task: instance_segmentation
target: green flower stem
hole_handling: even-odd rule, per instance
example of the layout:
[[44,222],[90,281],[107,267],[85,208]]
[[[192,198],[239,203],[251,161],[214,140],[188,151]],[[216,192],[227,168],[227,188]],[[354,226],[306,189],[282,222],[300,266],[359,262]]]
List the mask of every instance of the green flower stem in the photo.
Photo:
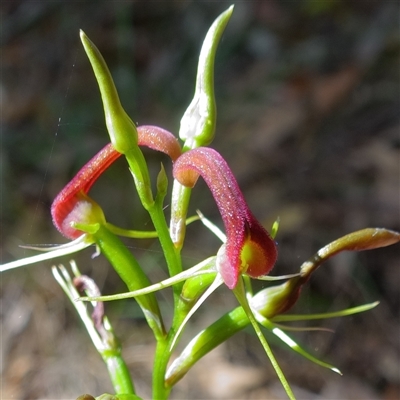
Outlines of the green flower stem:
[[[151,284],[147,277],[132,254],[121,241],[121,240],[104,226],[100,225],[98,230],[92,235],[95,242],[114,268],[121,278],[125,283],[130,291],[141,289]],[[165,337],[165,331],[160,310],[155,296],[152,292],[151,293],[141,296],[136,299],[143,311],[147,321],[154,333],[156,338],[161,338]]]
[[[163,197],[157,195],[155,203],[148,210],[156,231],[158,232],[160,243],[164,253],[168,268],[170,277],[174,276],[182,271],[182,266],[180,254],[173,244],[171,239],[163,210]],[[178,283],[173,287],[176,300],[178,299],[182,283]]]
[[146,162],[142,152],[138,146],[136,146],[131,149],[125,153],[125,156],[135,183],[136,188],[143,206],[147,211],[153,206],[154,201],[151,189],[151,184],[148,170]]
[[220,319],[196,336],[189,344],[179,357],[175,360],[167,372],[166,377],[166,386],[171,387],[179,381],[186,373],[194,363],[218,345],[222,343],[249,324],[252,324],[260,341],[270,360],[289,398],[294,399],[294,395],[268,344],[263,335],[255,319],[245,296],[243,282],[239,279],[239,283],[234,292],[240,302],[241,306],[220,318]]
[[[131,170],[142,203],[149,214],[159,238],[169,272],[170,278],[182,272],[180,250],[173,245],[163,210],[163,203],[167,188],[167,184],[165,172],[162,168],[157,180],[157,194],[154,202],[149,192],[150,184],[144,184],[140,175],[140,168],[136,168],[137,159],[130,151],[125,155]],[[153,376],[153,398],[160,399],[167,399],[169,395],[170,389],[166,388],[164,384],[164,378],[168,363],[171,355],[170,346],[174,336],[172,333],[176,331],[181,322],[180,313],[176,312],[179,303],[179,299],[182,283],[178,283],[173,286],[174,308],[172,326],[167,337],[161,336],[156,337],[157,341],[154,361]]]
[[[153,398],[160,399],[167,399],[172,386],[167,385],[165,381],[166,373],[171,354],[177,338],[179,338],[179,332],[186,317],[194,305],[199,296],[201,296],[201,291],[209,286],[215,278],[214,272],[209,274],[196,276],[188,279],[183,286],[182,291],[178,298],[178,300],[175,304],[173,320],[171,328],[165,341],[160,341],[157,343],[153,373]],[[213,257],[202,267],[206,269],[215,264],[215,259]]]
[[[158,234],[159,240],[162,248],[169,272],[170,278],[182,272],[182,266],[180,254],[180,250],[173,245],[170,234],[163,210],[163,205],[164,199],[167,189],[167,179],[163,167],[158,175],[157,184],[157,194],[154,202],[147,205],[147,210],[152,220],[155,229]],[[171,388],[167,388],[164,383],[165,375],[167,367],[171,354],[170,348],[174,337],[174,333],[178,328],[183,318],[180,313],[177,313],[181,290],[183,283],[179,282],[173,286],[174,305],[174,309],[172,325],[166,339],[164,337],[158,338],[155,353],[153,373],[153,398],[162,400],[168,398]]]
[[155,354],[154,364],[153,371],[153,386],[152,388],[153,392],[152,394],[154,399],[160,400],[164,400],[168,399],[170,392],[172,388],[168,387],[164,384],[166,369],[171,355],[169,349],[169,344],[171,340],[169,334],[167,340],[159,341],[157,343]]
[[113,350],[105,350],[100,352],[103,359],[107,367],[115,392],[121,394],[135,394],[135,391],[132,382],[130,378],[130,373],[128,368],[123,358],[119,349],[115,349]]
[[[158,191],[155,201],[149,202],[140,191],[141,183],[132,167],[136,159],[130,157],[128,152],[126,156],[132,172],[142,203],[148,212],[158,235],[170,275],[171,277],[179,274],[182,270],[182,266],[179,248],[175,247],[171,239],[168,227],[163,210],[163,203],[164,197],[162,179],[159,174],[158,185]],[[158,336],[154,361],[153,376],[153,398],[161,399],[167,399],[169,395],[170,389],[166,388],[164,384],[165,373],[171,354],[170,348],[174,337],[173,333],[177,330],[183,319],[181,315],[177,310],[182,283],[178,283],[173,286],[174,305],[174,309],[172,325],[167,338]],[[184,224],[187,224],[185,219]]]
[[[125,154],[125,155],[132,173],[139,196],[144,208],[148,211],[153,223],[156,232],[157,232],[164,254],[167,264],[170,276],[174,276],[182,271],[181,260],[179,252],[175,247],[172,242],[169,231],[163,211],[163,202],[166,191],[166,187],[163,190],[163,194],[158,191],[155,202],[153,199],[148,171],[144,158],[143,157],[144,168],[146,172],[142,175],[142,168],[138,166],[138,161],[143,155],[139,148],[137,147]],[[179,286],[174,292],[179,296]],[[159,182],[163,182],[162,181],[160,172],[159,178]],[[158,187],[166,186],[159,183]],[[166,178],[164,173],[163,177]]]

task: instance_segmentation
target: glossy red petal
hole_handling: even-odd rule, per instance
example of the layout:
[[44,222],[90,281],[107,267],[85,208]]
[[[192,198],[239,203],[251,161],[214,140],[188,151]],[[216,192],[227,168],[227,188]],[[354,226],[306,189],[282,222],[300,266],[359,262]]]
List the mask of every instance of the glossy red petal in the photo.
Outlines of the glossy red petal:
[[183,153],[175,162],[173,172],[176,179],[182,184],[192,188],[200,175],[202,176],[211,191],[219,209],[225,226],[227,241],[218,254],[218,264],[220,272],[227,286],[232,289],[236,286],[240,274],[245,273],[255,278],[268,274],[274,265],[277,257],[277,251],[275,243],[268,233],[254,217],[247,204],[232,172],[225,160],[218,152],[210,148],[200,147]]
[[[75,239],[83,234],[81,231],[72,228],[70,224],[73,214],[74,221],[78,221],[79,217],[83,217],[85,207],[80,207],[76,210],[79,200],[80,202],[79,194],[87,194],[93,184],[99,177],[121,154],[115,150],[110,142],[92,158],[89,162],[85,164],[75,176],[56,197],[51,207],[51,214],[53,219],[53,223],[60,232],[65,236],[71,239]],[[165,153],[174,161],[181,153],[181,149],[179,143],[173,134],[163,129],[156,126],[141,126],[137,128],[138,132],[138,144]]]

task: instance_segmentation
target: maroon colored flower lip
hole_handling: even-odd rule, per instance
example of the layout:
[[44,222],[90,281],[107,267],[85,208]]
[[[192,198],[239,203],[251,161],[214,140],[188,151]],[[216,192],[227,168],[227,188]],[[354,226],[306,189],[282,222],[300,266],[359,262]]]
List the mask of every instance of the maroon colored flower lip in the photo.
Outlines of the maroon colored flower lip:
[[89,162],[85,164],[75,176],[62,190],[56,197],[53,202],[51,208],[51,213],[54,225],[63,235],[70,239],[76,239],[84,233],[70,226],[68,218],[74,210],[78,210],[78,206],[82,201],[82,195],[87,194],[91,187],[103,172],[115,161],[122,155],[115,150],[111,144],[107,144],[104,148],[97,153]]
[[184,152],[175,162],[173,172],[175,178],[184,186],[193,187],[201,174],[209,188],[216,202],[225,226],[227,240],[218,253],[217,265],[226,285],[232,290],[236,285],[240,274],[244,273],[254,278],[260,277],[268,274],[275,264],[277,257],[277,250],[276,245],[266,230],[253,215],[248,206],[233,174],[227,163],[217,151],[206,147],[201,147]]
[[[72,239],[76,239],[84,233],[70,226],[70,218],[68,218],[74,210],[77,211],[77,207],[82,201],[83,195],[87,194],[92,186],[102,173],[114,162],[122,155],[115,150],[110,142],[92,158],[89,162],[85,164],[75,176],[62,190],[56,197],[53,202],[51,208],[51,213],[54,225],[65,237]],[[160,151],[166,154],[174,161],[178,158],[181,153],[181,149],[178,141],[174,135],[166,130],[156,126],[141,126],[137,128],[138,134],[138,145],[145,146],[155,150]],[[75,214],[80,216],[80,213]]]

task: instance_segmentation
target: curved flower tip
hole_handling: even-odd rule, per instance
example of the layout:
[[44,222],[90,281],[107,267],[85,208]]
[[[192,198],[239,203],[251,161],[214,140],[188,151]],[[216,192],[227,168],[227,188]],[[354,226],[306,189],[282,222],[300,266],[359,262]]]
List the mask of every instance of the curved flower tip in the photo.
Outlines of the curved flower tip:
[[72,239],[76,239],[84,233],[72,227],[70,222],[83,222],[81,218],[85,219],[85,215],[91,210],[90,202],[84,200],[85,195],[87,194],[91,187],[98,178],[121,154],[115,150],[111,144],[108,144],[87,163],[64,188],[56,197],[51,206],[51,213],[54,225],[65,237]]
[[[72,239],[76,239],[84,233],[73,227],[70,223],[77,222],[84,222],[87,216],[91,211],[93,205],[91,201],[85,200],[86,195],[92,186],[102,173],[115,161],[122,155],[109,143],[101,150],[86,164],[81,169],[56,197],[51,207],[51,213],[54,225],[65,237]],[[181,149],[178,141],[172,133],[156,126],[141,126],[137,128],[138,134],[138,144],[167,154],[173,161],[177,159],[181,153]],[[101,222],[105,218],[101,216]]]
[[200,147],[183,153],[175,162],[173,172],[175,178],[184,186],[193,187],[200,174],[210,189],[220,211],[224,223],[227,236],[227,241],[220,249],[217,256],[217,267],[226,285],[231,289],[235,288],[240,274],[244,273],[254,278],[260,277],[268,274],[275,264],[277,257],[277,246],[268,233],[256,219],[251,212],[240,190],[236,180],[227,163],[219,153],[210,148]]
[[157,126],[144,125],[137,128],[138,132],[138,144],[141,146],[145,146],[151,149],[162,152],[169,156],[173,162],[181,155],[181,148],[179,143],[176,137],[170,132],[164,129]]

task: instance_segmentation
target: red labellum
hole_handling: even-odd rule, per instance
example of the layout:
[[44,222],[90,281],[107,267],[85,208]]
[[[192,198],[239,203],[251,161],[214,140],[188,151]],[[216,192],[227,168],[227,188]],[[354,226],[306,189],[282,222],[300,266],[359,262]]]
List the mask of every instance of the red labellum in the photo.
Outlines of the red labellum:
[[170,157],[173,162],[181,155],[181,148],[179,143],[177,139],[173,134],[166,130],[162,128],[155,126],[146,125],[137,127],[138,135],[138,146],[145,146],[153,150],[159,151],[164,153]]
[[202,147],[184,152],[175,162],[173,172],[176,179],[184,186],[193,187],[200,174],[210,189],[216,202],[225,226],[227,240],[218,253],[217,262],[220,272],[226,285],[232,290],[236,285],[240,274],[244,273],[255,278],[268,274],[275,264],[277,256],[276,245],[268,233],[252,214],[247,204],[232,172],[225,160],[218,152],[210,148]]
[[[81,169],[56,197],[51,207],[51,214],[53,219],[53,223],[60,232],[65,236],[71,239],[75,239],[82,235],[83,232],[73,228],[71,222],[80,222],[84,218],[85,210],[89,210],[81,204],[82,200],[82,195],[86,195],[92,186],[99,177],[121,154],[115,150],[110,142],[101,150],[88,162]],[[138,144],[165,153],[174,161],[179,157],[181,150],[179,143],[173,134],[163,129],[156,126],[141,126],[137,128],[138,132]]]
[[81,207],[81,195],[87,194],[91,187],[98,178],[121,154],[116,151],[111,144],[107,144],[104,148],[93,157],[75,176],[63,189],[57,196],[53,202],[51,208],[51,214],[53,219],[53,223],[60,232],[65,236],[71,239],[76,239],[84,233],[70,226],[71,221],[70,217],[73,213],[75,218],[79,216],[83,217],[85,211],[85,207]]

